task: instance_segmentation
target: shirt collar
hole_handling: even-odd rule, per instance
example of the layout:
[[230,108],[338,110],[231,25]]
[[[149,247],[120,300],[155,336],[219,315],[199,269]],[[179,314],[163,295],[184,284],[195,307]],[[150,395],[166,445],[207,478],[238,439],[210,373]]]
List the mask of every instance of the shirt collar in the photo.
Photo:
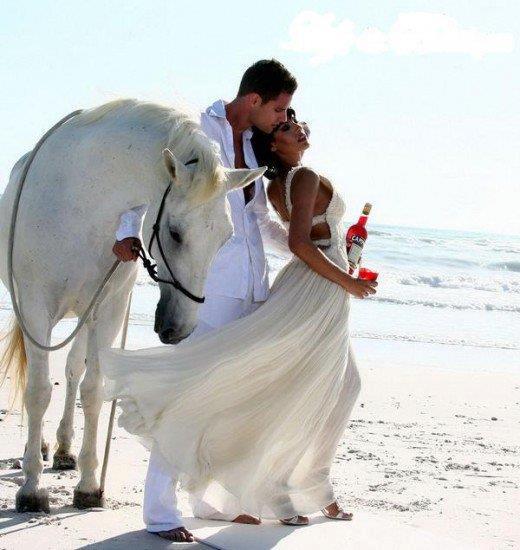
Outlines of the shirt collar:
[[[212,104],[205,112],[210,116],[214,116],[214,117],[226,119],[226,114],[225,107],[226,103],[223,99],[219,99]],[[243,133],[244,139],[250,140],[253,134],[252,128],[247,128]]]
[[206,114],[219,118],[226,118],[226,114],[225,109],[226,102],[224,100],[220,99],[216,101],[206,110]]

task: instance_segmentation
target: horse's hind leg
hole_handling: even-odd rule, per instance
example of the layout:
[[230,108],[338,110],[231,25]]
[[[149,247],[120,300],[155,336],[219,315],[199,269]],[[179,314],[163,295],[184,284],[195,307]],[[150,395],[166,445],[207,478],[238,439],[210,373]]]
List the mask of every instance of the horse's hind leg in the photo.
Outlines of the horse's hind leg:
[[87,339],[87,331],[83,328],[75,338],[73,345],[67,357],[66,368],[66,396],[64,410],[57,432],[57,440],[58,446],[53,458],[53,469],[60,470],[67,470],[76,469],[77,465],[77,461],[75,455],[71,453],[71,445],[74,435],[74,415],[77,392],[80,380],[85,370]]
[[97,438],[99,415],[103,400],[102,385],[102,379],[98,359],[98,350],[111,345],[121,326],[124,318],[128,296],[128,292],[109,297],[109,302],[104,301],[100,306],[98,311],[89,323],[88,331],[86,372],[80,387],[81,397],[85,419],[84,426],[83,442],[79,458],[79,465],[81,473],[81,478],[74,492],[74,506],[80,509],[103,506],[104,502],[103,496],[100,492],[99,484],[96,478],[96,470],[98,465],[97,452]]
[[[23,460],[23,469],[25,476],[25,483],[18,491],[16,497],[16,511],[21,512],[36,512],[40,511],[49,512],[49,501],[47,491],[39,487],[41,474],[43,470],[42,448],[42,431],[43,417],[50,400],[52,389],[49,373],[48,352],[40,350],[31,344],[25,343],[27,358],[27,382],[24,395],[24,399],[28,420],[28,439]],[[48,321],[40,320],[39,324],[32,320],[28,327],[31,333],[40,343],[47,344],[50,340],[50,328]]]

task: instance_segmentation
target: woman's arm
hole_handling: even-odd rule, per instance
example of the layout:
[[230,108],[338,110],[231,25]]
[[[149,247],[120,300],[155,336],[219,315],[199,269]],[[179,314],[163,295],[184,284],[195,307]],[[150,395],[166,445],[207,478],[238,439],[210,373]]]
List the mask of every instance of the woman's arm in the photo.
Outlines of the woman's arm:
[[370,294],[374,294],[377,283],[354,278],[328,258],[312,241],[310,237],[315,203],[318,194],[320,182],[318,174],[307,168],[301,168],[295,173],[291,183],[290,196],[292,208],[289,232],[289,249],[318,274],[339,285],[348,292],[360,298],[364,298]]

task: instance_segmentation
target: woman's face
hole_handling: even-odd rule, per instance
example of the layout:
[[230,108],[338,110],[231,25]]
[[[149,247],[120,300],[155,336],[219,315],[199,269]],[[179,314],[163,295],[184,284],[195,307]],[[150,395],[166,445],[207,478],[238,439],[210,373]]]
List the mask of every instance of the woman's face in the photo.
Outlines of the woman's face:
[[310,145],[308,138],[308,129],[305,123],[300,123],[293,120],[289,120],[280,124],[273,133],[273,140],[271,144],[271,147],[274,152],[283,156],[292,156],[298,153],[301,155]]

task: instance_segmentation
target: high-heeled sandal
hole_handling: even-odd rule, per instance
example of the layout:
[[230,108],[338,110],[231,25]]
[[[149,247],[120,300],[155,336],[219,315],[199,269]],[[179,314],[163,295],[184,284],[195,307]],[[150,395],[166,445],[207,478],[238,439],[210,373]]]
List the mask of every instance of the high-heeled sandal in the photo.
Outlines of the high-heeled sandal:
[[321,511],[325,517],[335,520],[350,521],[353,519],[353,513],[349,512],[345,512],[343,509],[338,506],[338,511],[335,515],[328,512],[326,508],[322,509]]
[[304,520],[299,518],[303,518],[305,516],[303,516],[296,515],[292,517],[287,519],[280,519],[279,521],[284,524],[286,525],[293,526],[304,526],[309,524],[309,520],[306,516]]

